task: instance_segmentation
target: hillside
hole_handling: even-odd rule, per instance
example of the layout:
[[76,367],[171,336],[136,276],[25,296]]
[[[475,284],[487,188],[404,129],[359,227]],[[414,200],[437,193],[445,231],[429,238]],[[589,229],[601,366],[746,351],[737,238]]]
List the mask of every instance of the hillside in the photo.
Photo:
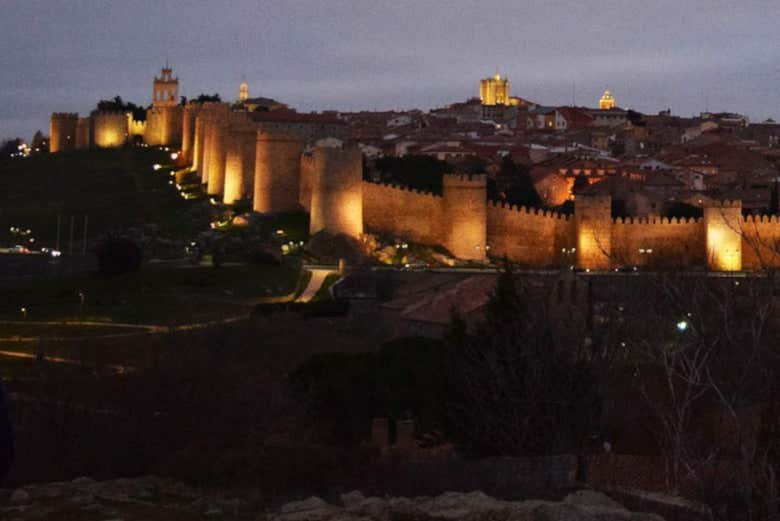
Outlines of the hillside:
[[10,232],[11,227],[30,229],[37,245],[53,247],[57,232],[57,215],[61,215],[60,235],[63,244],[69,236],[71,215],[74,217],[74,234],[77,239],[83,238],[84,215],[88,216],[88,238],[93,238],[113,229],[152,223],[160,225],[163,232],[188,231],[188,220],[185,214],[188,207],[199,203],[185,201],[169,182],[171,178],[165,168],[155,171],[152,165],[170,163],[170,153],[159,149],[127,147],[121,149],[78,151],[0,161],[0,245],[13,245],[19,241]]

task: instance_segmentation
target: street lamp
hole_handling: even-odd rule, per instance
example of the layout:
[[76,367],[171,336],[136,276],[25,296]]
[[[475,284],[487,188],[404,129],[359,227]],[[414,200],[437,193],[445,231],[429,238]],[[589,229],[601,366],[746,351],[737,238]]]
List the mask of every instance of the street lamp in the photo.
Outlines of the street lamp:
[[687,330],[688,326],[688,322],[685,320],[680,320],[676,325],[678,331],[683,332]]

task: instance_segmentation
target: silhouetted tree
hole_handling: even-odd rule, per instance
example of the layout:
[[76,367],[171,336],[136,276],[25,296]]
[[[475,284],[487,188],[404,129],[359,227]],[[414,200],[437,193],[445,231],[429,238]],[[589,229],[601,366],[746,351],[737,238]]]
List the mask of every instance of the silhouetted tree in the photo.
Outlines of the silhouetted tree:
[[511,204],[527,206],[541,206],[542,202],[540,197],[531,179],[528,168],[524,165],[515,163],[510,156],[505,156],[501,163],[497,181],[499,191],[504,194],[503,199]]
[[426,191],[441,193],[442,189],[442,178],[444,174],[453,172],[454,168],[451,164],[428,155],[408,155],[401,157],[385,157],[375,160],[375,168],[379,172],[381,181],[387,183],[396,183]]
[[142,250],[137,244],[128,238],[116,235],[110,235],[102,240],[97,247],[98,269],[99,273],[103,275],[113,276],[135,271],[140,267],[142,259]]
[[600,406],[595,380],[594,361],[599,357],[586,349],[579,333],[552,320],[541,303],[533,300],[524,286],[518,285],[508,264],[498,278],[495,290],[486,308],[484,320],[471,327],[458,317],[454,318],[447,339],[449,376],[451,383],[450,418],[465,443],[484,452],[511,455],[534,455],[578,451]]

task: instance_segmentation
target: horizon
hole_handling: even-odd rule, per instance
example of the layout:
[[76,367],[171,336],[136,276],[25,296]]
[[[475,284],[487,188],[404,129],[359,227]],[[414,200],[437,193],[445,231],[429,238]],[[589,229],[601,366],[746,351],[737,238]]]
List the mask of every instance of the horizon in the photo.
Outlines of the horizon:
[[[63,6],[38,2],[11,2],[0,28],[15,45],[5,52],[0,90],[0,139],[19,137],[28,140],[37,129],[47,133],[51,112],[90,112],[100,100],[117,96],[145,107],[151,102],[152,79],[167,60],[180,80],[181,94],[190,98],[202,93],[219,93],[226,102],[237,97],[240,81],[248,81],[251,96],[271,97],[301,111],[428,110],[477,96],[479,80],[498,72],[510,79],[510,93],[547,106],[572,105],[573,88],[576,84],[576,106],[595,106],[604,89],[611,89],[619,106],[650,114],[668,109],[684,118],[705,111],[745,113],[755,123],[778,117],[779,51],[773,40],[780,5],[759,1],[740,5],[695,1],[680,7],[666,0],[651,6],[636,3],[628,9],[620,2],[583,2],[573,7],[536,1],[520,7],[510,2],[492,2],[492,10],[474,2],[399,3],[390,8],[379,2],[263,2],[233,2],[230,9],[181,1],[93,6],[82,0]],[[143,10],[143,27],[132,20]]]

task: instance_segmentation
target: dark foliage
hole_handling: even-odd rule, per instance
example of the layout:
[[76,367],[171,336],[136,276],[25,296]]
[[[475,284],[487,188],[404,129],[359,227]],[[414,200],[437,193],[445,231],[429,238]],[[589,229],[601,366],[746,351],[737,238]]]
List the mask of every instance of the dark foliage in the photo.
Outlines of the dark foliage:
[[134,121],[146,121],[146,109],[131,102],[124,102],[120,96],[116,96],[110,100],[102,100],[97,103],[97,110],[102,111],[132,112]]
[[540,197],[535,188],[528,169],[525,165],[515,163],[509,156],[503,158],[499,172],[497,182],[498,188],[502,195],[502,200],[514,205],[520,205],[530,207],[536,207],[541,206],[542,202]]
[[600,399],[596,384],[595,360],[583,346],[579,333],[552,320],[541,306],[531,300],[523,287],[518,287],[511,271],[507,265],[488,304],[484,321],[471,328],[455,316],[447,341],[451,396],[449,411],[451,422],[464,443],[483,453],[506,455],[538,455],[560,453],[575,453],[579,451],[600,408]]
[[100,274],[108,276],[114,276],[136,271],[140,267],[143,256],[141,248],[133,241],[125,237],[113,235],[105,238],[100,242],[97,248],[98,270]]
[[0,159],[4,159],[9,158],[13,154],[17,153],[19,145],[23,144],[23,140],[20,138],[16,138],[14,139],[8,140],[0,144]]
[[446,419],[445,406],[448,385],[440,373],[444,360],[444,352],[441,342],[422,338],[401,338],[388,343],[377,353],[346,354],[340,353],[317,355],[306,362],[290,378],[298,392],[307,397],[318,417],[332,424],[331,433],[335,443],[350,445],[366,439],[371,419],[377,417],[403,418],[414,417],[428,430],[442,427]]
[[442,175],[454,172],[453,166],[446,162],[427,155],[407,155],[402,157],[384,157],[376,160],[375,167],[379,171],[381,182],[386,183],[395,183],[425,191],[437,193],[442,193]]
[[202,93],[192,100],[191,101],[195,103],[214,102],[220,102],[222,97],[217,93],[211,95]]
[[686,219],[695,218],[699,218],[703,216],[703,209],[699,207],[681,202],[669,202],[664,205],[663,216],[671,218],[682,218]]

